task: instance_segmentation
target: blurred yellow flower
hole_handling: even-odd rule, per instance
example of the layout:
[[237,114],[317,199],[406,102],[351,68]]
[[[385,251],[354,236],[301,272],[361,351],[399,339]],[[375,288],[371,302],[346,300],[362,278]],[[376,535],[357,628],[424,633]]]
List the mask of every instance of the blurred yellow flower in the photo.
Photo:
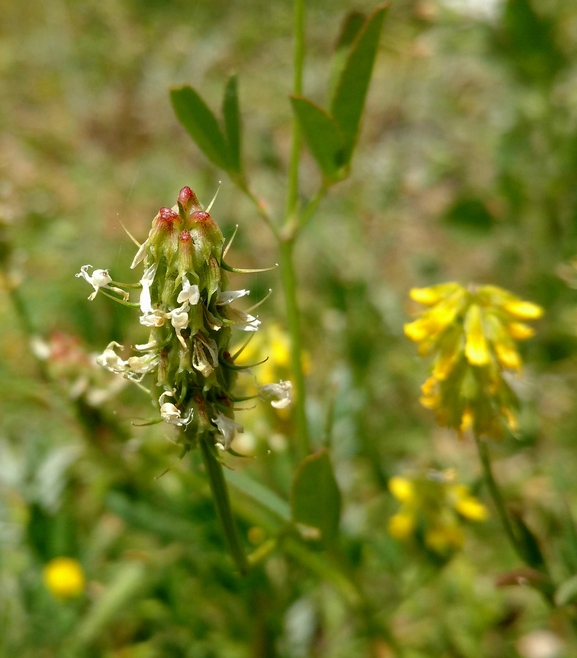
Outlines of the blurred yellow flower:
[[389,519],[388,530],[392,537],[399,540],[413,539],[429,550],[439,554],[444,554],[458,549],[463,545],[464,536],[462,525],[465,521],[480,522],[488,519],[488,510],[478,499],[471,495],[468,487],[456,482],[455,472],[451,470],[442,472],[431,470],[426,473],[411,477],[392,477],[389,481],[389,489],[393,495],[401,504],[401,509]]
[[63,599],[78,597],[84,591],[85,583],[85,579],[83,571],[78,561],[74,559],[66,557],[59,557],[52,560],[45,565],[43,573],[44,584],[47,588],[55,597]]
[[417,319],[404,325],[405,336],[419,344],[418,352],[422,356],[434,356],[431,375],[422,386],[421,404],[435,412],[437,422],[461,432],[471,428],[479,435],[501,436],[503,423],[513,431],[516,427],[517,397],[503,376],[504,371],[521,372],[522,362],[515,342],[533,337],[533,329],[520,320],[535,320],[543,315],[541,306],[521,300],[505,290],[494,286],[470,286],[466,288],[457,283],[447,283],[427,288],[412,289],[409,294],[413,300],[428,307]]
[[400,502],[405,503],[410,502],[414,497],[414,490],[412,482],[409,479],[398,476],[390,478],[388,485],[390,491]]
[[406,513],[398,513],[390,518],[388,528],[390,534],[393,538],[401,540],[406,539],[411,536],[415,528],[416,520],[413,515]]

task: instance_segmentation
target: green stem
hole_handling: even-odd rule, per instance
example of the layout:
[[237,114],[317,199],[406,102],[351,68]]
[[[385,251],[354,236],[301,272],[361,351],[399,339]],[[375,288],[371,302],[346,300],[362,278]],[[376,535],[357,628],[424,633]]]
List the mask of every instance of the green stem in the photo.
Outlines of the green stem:
[[236,523],[232,513],[229,496],[222,465],[215,456],[213,450],[204,437],[199,443],[214,502],[224,533],[226,542],[230,552],[242,576],[248,572],[248,562],[238,534]]
[[270,229],[278,241],[280,238],[279,229],[269,214],[263,201],[258,198],[252,191],[244,179],[234,179],[239,188],[255,206],[259,215]]
[[[306,410],[306,393],[304,375],[302,365],[302,346],[299,310],[297,296],[297,282],[294,264],[294,248],[299,226],[299,167],[301,140],[300,130],[296,116],[293,115],[292,126],[292,142],[289,165],[288,176],[286,215],[279,241],[281,273],[284,290],[288,329],[291,337],[291,368],[294,381],[296,398],[295,403],[296,428],[297,432],[296,450],[298,458],[302,460],[310,451],[310,445]],[[293,91],[294,95],[300,95],[302,91],[304,56],[304,0],[294,0],[294,33],[295,37]]]
[[315,212],[317,208],[320,203],[328,193],[329,187],[325,184],[323,184],[317,193],[309,202],[305,207],[300,216],[299,221],[299,229],[301,229],[308,223]]
[[[287,202],[285,228],[292,232],[292,227],[297,225],[299,186],[299,166],[301,141],[300,128],[296,116],[293,115],[292,124],[292,142],[289,165],[288,178]],[[293,95],[302,95],[302,87],[304,60],[305,43],[304,32],[304,0],[294,0],[294,31],[295,39],[294,62]]]
[[297,434],[297,455],[300,461],[310,453],[310,443],[308,425],[306,414],[306,391],[302,360],[302,347],[300,321],[300,316],[297,299],[297,285],[293,259],[294,247],[294,239],[284,239],[280,244],[280,255],[281,273],[284,291],[288,328],[291,338],[291,370],[295,391],[295,415]]
[[524,552],[515,533],[507,512],[501,492],[493,474],[489,451],[487,445],[475,433],[475,439],[479,455],[483,470],[484,479],[506,534],[512,547],[520,559],[526,563]]

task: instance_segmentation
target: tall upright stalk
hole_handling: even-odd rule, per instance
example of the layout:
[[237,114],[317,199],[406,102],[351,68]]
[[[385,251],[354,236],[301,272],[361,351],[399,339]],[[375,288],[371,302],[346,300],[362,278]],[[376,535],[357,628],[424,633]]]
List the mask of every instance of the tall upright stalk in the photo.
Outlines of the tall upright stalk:
[[204,465],[215,505],[224,533],[227,545],[241,575],[245,575],[248,570],[248,563],[245,552],[239,537],[235,519],[232,513],[227,485],[224,477],[222,465],[213,453],[214,448],[208,445],[207,440],[201,439],[199,443]]
[[[302,362],[301,322],[297,296],[297,281],[294,263],[294,248],[299,226],[299,169],[301,138],[297,117],[293,116],[292,125],[292,144],[289,165],[286,212],[284,224],[279,237],[281,273],[285,298],[288,328],[291,340],[291,366],[296,394],[295,407],[296,431],[297,431],[296,452],[299,459],[303,459],[310,451],[310,442],[308,424],[306,414],[306,388]],[[293,93],[299,96],[302,92],[302,86],[304,55],[304,0],[294,0],[294,29],[295,39]]]

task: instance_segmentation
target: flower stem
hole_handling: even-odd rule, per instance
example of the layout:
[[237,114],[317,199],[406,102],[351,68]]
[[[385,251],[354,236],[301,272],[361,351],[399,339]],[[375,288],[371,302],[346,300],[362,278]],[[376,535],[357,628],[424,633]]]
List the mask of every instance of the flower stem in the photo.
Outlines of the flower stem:
[[302,347],[300,321],[300,313],[298,308],[296,275],[294,267],[294,239],[286,239],[280,242],[280,255],[281,273],[285,297],[288,329],[291,337],[291,369],[295,392],[295,415],[297,435],[296,450],[299,460],[304,459],[310,452],[310,443],[308,425],[306,414],[306,395],[305,380],[302,362]]
[[206,438],[202,438],[199,443],[202,456],[216,509],[224,532],[226,542],[231,555],[237,566],[241,575],[245,575],[248,570],[248,562],[238,534],[236,523],[232,513],[227,485],[224,477],[222,465],[207,442]]
[[505,505],[501,492],[493,474],[489,451],[486,442],[482,441],[475,433],[475,440],[483,471],[484,479],[506,534],[511,545],[518,556],[524,562],[526,562],[524,552],[515,533],[508,514]]
[[[294,264],[294,248],[299,226],[299,167],[301,140],[300,130],[296,116],[292,118],[292,142],[288,174],[286,213],[284,224],[279,237],[281,274],[284,290],[288,329],[291,337],[291,368],[294,381],[296,398],[295,403],[296,428],[297,434],[296,449],[297,457],[301,460],[309,454],[310,448],[308,425],[306,415],[306,397],[305,380],[302,365],[302,345],[300,319],[297,296],[297,282]],[[304,59],[304,0],[294,0],[294,64],[293,93],[299,96],[302,92],[302,86]]]
[[[300,129],[297,118],[293,114],[292,125],[292,142],[289,165],[288,178],[287,203],[285,225],[285,229],[297,224],[296,217],[298,213],[299,179],[299,165],[301,140]],[[295,41],[294,52],[293,95],[302,95],[302,85],[304,61],[304,35],[304,0],[294,0],[294,29]]]

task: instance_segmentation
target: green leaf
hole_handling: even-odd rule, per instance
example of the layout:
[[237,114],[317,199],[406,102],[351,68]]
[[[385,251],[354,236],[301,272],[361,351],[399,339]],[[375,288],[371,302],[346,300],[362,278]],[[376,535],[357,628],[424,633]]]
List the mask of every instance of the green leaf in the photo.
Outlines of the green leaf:
[[224,476],[228,483],[235,487],[254,500],[262,505],[284,521],[290,521],[290,512],[289,505],[273,491],[252,479],[244,473],[225,469]]
[[341,502],[339,489],[333,471],[328,450],[323,449],[318,452],[304,459],[297,469],[293,480],[291,496],[291,504],[293,520],[298,523],[318,529],[324,542],[328,544],[334,541],[338,531]]
[[528,0],[508,0],[503,9],[502,21],[496,34],[497,48],[513,69],[523,81],[532,85],[541,84],[547,87],[551,85],[556,77],[567,64],[567,59],[558,42],[554,21],[542,12],[534,10],[539,3]]
[[570,508],[565,501],[565,521],[563,525],[563,534],[564,542],[562,546],[562,554],[567,567],[571,572],[577,572],[577,530]]
[[214,115],[196,91],[191,86],[184,86],[180,88],[171,90],[170,95],[173,108],[179,121],[206,156],[213,164],[226,171],[232,171],[231,158],[227,144]]
[[123,562],[111,581],[100,595],[92,604],[85,615],[76,626],[74,635],[71,642],[71,648],[78,650],[89,645],[102,635],[106,628],[115,621],[119,614],[129,606],[146,584],[150,577],[148,568],[143,562]]
[[344,163],[344,144],[342,134],[337,124],[324,110],[305,98],[299,97],[291,97],[292,106],[300,126],[307,145],[325,177],[331,180],[337,180],[342,177],[339,173]]
[[377,50],[381,30],[388,4],[379,6],[368,19],[354,41],[338,83],[331,105],[330,112],[340,127],[344,136],[345,146],[345,163],[350,162],[357,137],[361,117],[363,110]]
[[519,514],[513,514],[512,518],[517,532],[516,533],[527,563],[533,568],[543,572],[547,571],[545,560],[539,545],[538,540]]
[[224,120],[226,136],[228,143],[231,165],[234,172],[240,173],[242,168],[241,163],[241,131],[240,116],[238,94],[238,85],[237,76],[233,75],[229,79],[224,92],[222,111]]
[[574,575],[560,585],[554,595],[554,601],[557,606],[563,606],[577,601],[577,575]]
[[483,200],[473,196],[465,195],[457,200],[449,207],[444,216],[444,221],[448,226],[463,230],[471,234],[475,237],[487,236],[491,231],[495,223],[495,220],[489,209]]
[[333,57],[333,63],[331,77],[331,81],[329,85],[330,92],[329,97],[333,97],[341,74],[345,64],[348,51],[364,24],[366,19],[365,15],[361,12],[354,10],[346,15],[342,25],[340,34],[335,46],[335,51]]

